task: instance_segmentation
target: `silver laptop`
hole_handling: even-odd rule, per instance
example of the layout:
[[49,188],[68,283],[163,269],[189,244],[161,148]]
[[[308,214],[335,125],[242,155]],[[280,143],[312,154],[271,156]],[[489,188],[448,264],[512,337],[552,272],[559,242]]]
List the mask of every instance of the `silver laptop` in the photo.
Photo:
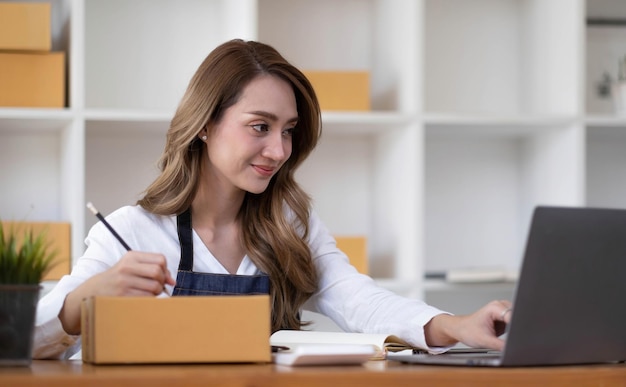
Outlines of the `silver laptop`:
[[438,355],[420,354],[395,356],[391,359],[409,363],[452,365],[506,366],[530,366],[624,362],[626,358],[626,210],[614,209],[559,207],[537,207],[533,214],[521,271],[514,298],[511,320],[507,330],[505,349],[501,352],[449,353]]

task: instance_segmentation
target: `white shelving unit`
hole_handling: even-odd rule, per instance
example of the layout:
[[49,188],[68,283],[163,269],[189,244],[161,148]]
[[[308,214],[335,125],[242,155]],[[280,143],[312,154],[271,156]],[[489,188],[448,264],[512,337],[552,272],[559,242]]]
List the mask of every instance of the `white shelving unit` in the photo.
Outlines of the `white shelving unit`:
[[626,118],[613,117],[604,105],[589,103],[593,76],[586,71],[596,66],[585,53],[620,44],[609,41],[616,34],[591,33],[584,20],[589,16],[626,16],[622,0],[316,0],[53,0],[53,47],[68,54],[68,107],[64,109],[0,109],[1,218],[71,221],[74,258],[81,255],[85,235],[96,220],[85,208],[85,201],[93,201],[103,214],[135,201],[157,172],[156,165],[172,115],[192,73],[211,49],[230,38],[257,39],[271,44],[303,70],[366,70],[370,72],[372,113],[323,112],[323,141],[297,175],[314,198],[315,207],[334,234],[368,236],[372,275],[385,285],[406,295],[438,297],[443,289],[459,292],[458,286],[424,285],[424,272],[476,266],[518,269],[532,209],[536,204],[626,206]]

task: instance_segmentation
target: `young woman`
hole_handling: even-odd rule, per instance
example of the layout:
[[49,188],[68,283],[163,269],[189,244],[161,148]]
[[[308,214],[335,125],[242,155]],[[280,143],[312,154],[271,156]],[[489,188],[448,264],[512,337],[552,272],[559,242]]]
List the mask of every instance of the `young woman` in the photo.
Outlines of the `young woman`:
[[161,172],[135,206],[122,207],[108,216],[107,220],[133,249],[127,252],[101,223],[94,225],[86,239],[87,249],[75,266],[39,304],[34,349],[35,358],[67,358],[79,350],[80,318],[80,300],[90,296],[156,296],[165,290],[173,295],[240,294],[269,294],[272,301],[272,329],[301,329],[300,310],[305,308],[325,314],[346,331],[392,333],[417,346],[439,353],[460,340],[468,345],[501,349],[504,343],[498,337],[509,318],[507,301],[494,301],[468,316],[452,316],[420,301],[401,297],[379,287],[367,276],[359,274],[336,245],[332,236],[312,210],[309,198],[294,179],[294,172],[315,147],[321,133],[321,113],[314,91],[306,77],[270,46],[252,41],[233,40],[223,44],[210,53],[194,75],[171,123],[160,163]]

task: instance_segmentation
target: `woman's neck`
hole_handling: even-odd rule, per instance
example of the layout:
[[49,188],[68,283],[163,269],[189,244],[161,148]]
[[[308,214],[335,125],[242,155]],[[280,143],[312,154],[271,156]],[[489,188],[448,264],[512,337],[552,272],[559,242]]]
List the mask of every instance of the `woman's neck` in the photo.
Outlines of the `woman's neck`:
[[211,253],[229,273],[235,274],[242,262],[245,252],[240,238],[241,232],[241,226],[238,215],[246,193],[240,190],[234,191],[217,190],[216,188],[205,183],[200,185],[191,206],[192,226],[194,230]]
[[236,220],[242,205],[245,196],[245,192],[240,190],[235,190],[228,192],[211,187],[209,184],[200,184],[191,205],[192,219],[193,223],[210,227],[218,227],[224,224],[230,224]]

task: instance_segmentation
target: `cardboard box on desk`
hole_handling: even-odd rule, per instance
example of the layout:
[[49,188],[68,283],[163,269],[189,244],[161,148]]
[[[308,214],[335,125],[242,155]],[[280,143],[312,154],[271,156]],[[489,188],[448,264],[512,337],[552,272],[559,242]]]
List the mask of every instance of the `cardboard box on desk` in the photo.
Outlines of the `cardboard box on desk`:
[[271,362],[270,337],[270,304],[268,295],[235,295],[231,296],[180,296],[164,298],[142,297],[94,297],[83,300],[81,324],[82,334],[82,361],[98,364],[134,363],[220,363]]
[[65,101],[65,54],[61,52],[0,52],[0,107],[44,107],[59,108],[64,107]]
[[317,95],[322,110],[331,111],[368,111],[371,109],[370,104],[370,88],[369,73],[365,71],[304,71],[303,73],[311,83]]
[[0,2],[0,50],[24,50],[47,51],[51,50],[51,3]]

